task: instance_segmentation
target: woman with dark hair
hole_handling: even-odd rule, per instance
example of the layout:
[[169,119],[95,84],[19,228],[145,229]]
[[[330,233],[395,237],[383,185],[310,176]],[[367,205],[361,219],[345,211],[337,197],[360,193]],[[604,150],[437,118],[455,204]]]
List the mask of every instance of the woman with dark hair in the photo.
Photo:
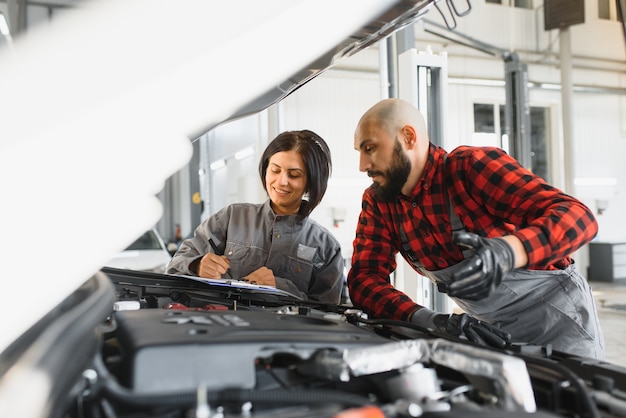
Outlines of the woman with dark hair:
[[339,242],[328,230],[308,217],[323,199],[332,167],[330,151],[325,141],[311,130],[283,132],[268,144],[259,162],[259,173],[264,188],[268,195],[268,200],[262,204],[240,203],[232,204],[222,209],[200,224],[196,229],[193,237],[184,241],[168,266],[167,272],[171,274],[195,275],[201,277],[243,280],[260,285],[273,286],[307,299],[338,304],[342,290],[344,265]]

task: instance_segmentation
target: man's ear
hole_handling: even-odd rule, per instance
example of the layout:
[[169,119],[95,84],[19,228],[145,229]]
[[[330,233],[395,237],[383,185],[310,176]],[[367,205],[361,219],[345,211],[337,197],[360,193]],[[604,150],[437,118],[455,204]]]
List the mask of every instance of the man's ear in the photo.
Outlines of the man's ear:
[[413,126],[409,125],[406,125],[401,128],[401,131],[403,135],[405,144],[407,148],[407,149],[411,149],[417,146],[417,139],[418,141],[417,133]]

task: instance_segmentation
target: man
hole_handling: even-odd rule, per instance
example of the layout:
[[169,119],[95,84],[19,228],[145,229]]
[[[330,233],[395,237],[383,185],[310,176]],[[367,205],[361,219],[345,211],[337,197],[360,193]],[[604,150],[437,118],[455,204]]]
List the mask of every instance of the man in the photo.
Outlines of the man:
[[[354,145],[360,156],[360,170],[367,173],[374,183],[363,194],[362,209],[357,226],[352,265],[347,279],[352,303],[374,317],[399,319],[483,344],[503,346],[509,343],[509,336],[516,342],[545,346],[549,344],[556,350],[599,359],[604,358],[604,342],[590,288],[575,266],[569,255],[592,239],[597,233],[597,222],[588,208],[576,199],[551,186],[525,168],[499,148],[461,146],[449,153],[430,142],[423,117],[415,107],[399,99],[386,99],[376,104],[363,115],[356,128]],[[417,304],[389,283],[389,274],[396,269],[395,256],[398,252],[418,272],[437,284],[439,291],[446,292],[466,314],[459,315],[440,314]]]

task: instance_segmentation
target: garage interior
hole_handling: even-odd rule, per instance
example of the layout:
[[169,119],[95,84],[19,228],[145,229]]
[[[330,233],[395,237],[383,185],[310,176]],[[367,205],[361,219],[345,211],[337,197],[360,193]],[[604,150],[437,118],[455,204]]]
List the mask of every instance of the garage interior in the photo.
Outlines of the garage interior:
[[[263,202],[264,196],[253,165],[267,141],[280,131],[305,127],[320,132],[329,142],[336,162],[327,197],[312,216],[335,233],[342,244],[346,263],[350,263],[352,238],[360,203],[360,193],[370,182],[358,171],[357,155],[351,148],[352,131],[360,113],[382,97],[401,97],[407,91],[399,68],[405,68],[407,60],[425,59],[427,69],[433,112],[441,127],[438,142],[449,150],[460,144],[494,144],[503,147],[550,182],[579,198],[596,212],[601,231],[595,241],[573,256],[592,284],[607,344],[607,361],[626,366],[626,341],[622,323],[626,311],[626,231],[623,216],[626,210],[626,168],[622,161],[626,148],[626,52],[623,0],[546,1],[534,0],[480,0],[467,3],[468,15],[456,18],[444,7],[430,10],[426,17],[329,69],[270,107],[237,117],[216,127],[205,127],[190,139],[193,151],[186,166],[171,176],[155,193],[164,211],[156,227],[166,242],[175,243],[182,237],[189,236],[198,223],[224,206],[235,201]],[[77,7],[81,0],[0,0],[1,48],[12,48],[21,36]],[[401,265],[394,278],[396,284],[427,305],[437,307],[438,301],[430,299],[429,284]],[[63,198],[46,193],[46,199]],[[518,113],[527,105],[529,114]],[[33,81],[34,88],[41,88],[42,83]],[[505,120],[513,122],[505,130]]]

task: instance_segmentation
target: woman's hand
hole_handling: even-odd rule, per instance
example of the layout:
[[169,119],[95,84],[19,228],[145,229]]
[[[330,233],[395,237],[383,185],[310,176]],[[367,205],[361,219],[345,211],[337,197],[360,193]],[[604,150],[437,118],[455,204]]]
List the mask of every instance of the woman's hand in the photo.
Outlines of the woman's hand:
[[216,279],[220,278],[229,269],[230,265],[228,258],[224,256],[220,256],[212,253],[208,253],[203,256],[200,262],[197,273],[199,277],[209,278]]
[[242,279],[249,282],[253,284],[276,287],[276,282],[272,270],[264,266],[251,273],[247,276]]

